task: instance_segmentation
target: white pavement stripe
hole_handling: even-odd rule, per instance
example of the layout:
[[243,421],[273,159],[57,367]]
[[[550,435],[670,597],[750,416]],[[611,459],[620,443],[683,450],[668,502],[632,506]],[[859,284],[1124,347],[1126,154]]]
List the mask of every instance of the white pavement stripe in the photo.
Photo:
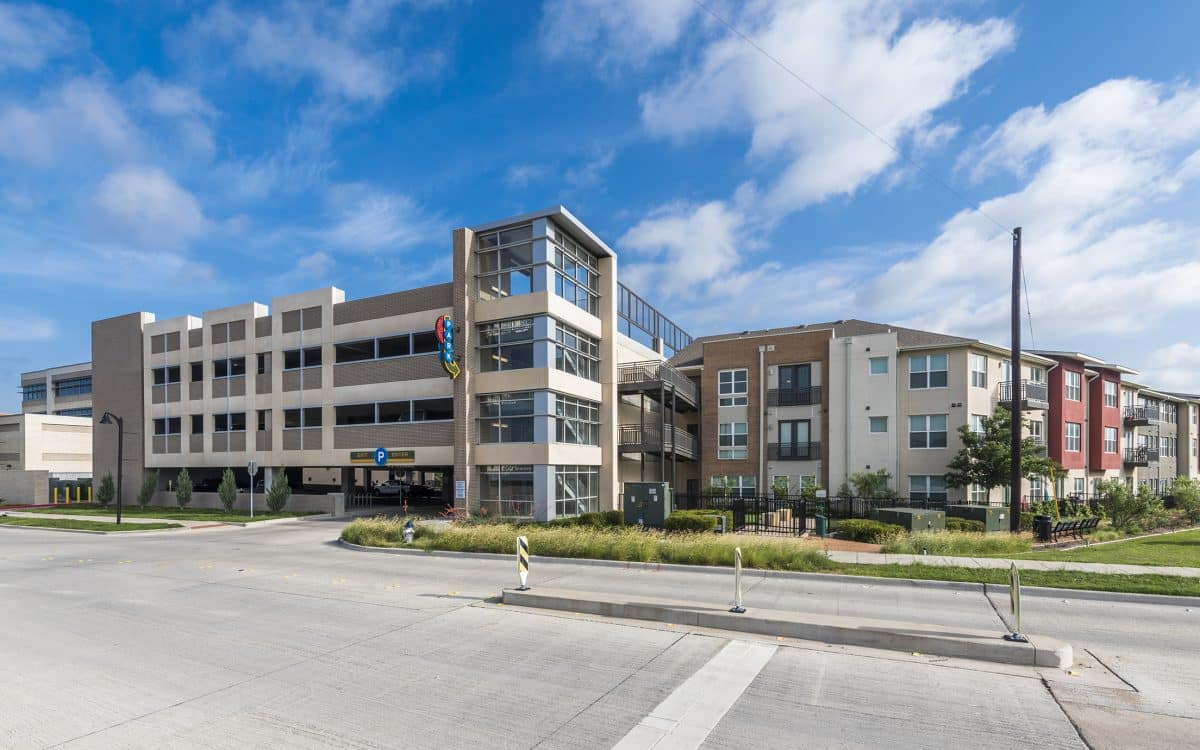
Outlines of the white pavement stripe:
[[619,742],[614,746],[614,750],[679,750],[699,748],[711,732],[766,665],[777,650],[776,646],[734,640],[730,642],[717,654],[666,698]]

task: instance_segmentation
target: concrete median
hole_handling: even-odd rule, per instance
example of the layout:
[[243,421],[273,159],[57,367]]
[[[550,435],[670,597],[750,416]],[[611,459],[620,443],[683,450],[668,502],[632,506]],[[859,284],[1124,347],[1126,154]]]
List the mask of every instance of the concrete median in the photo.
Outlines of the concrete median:
[[505,605],[556,610],[609,617],[661,622],[690,627],[716,629],[821,642],[1028,666],[1066,669],[1073,664],[1072,646],[1049,637],[1029,636],[1028,644],[1004,640],[1002,631],[990,631],[893,621],[752,608],[745,614],[731,613],[725,607],[635,596],[545,588],[524,591],[505,589],[501,598]]

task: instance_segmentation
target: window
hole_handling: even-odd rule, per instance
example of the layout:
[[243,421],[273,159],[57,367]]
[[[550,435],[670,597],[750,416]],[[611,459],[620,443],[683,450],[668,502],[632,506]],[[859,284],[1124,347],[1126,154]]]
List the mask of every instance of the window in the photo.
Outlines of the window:
[[1167,402],[1163,404],[1162,413],[1162,421],[1170,423],[1174,423],[1177,422],[1178,412],[1178,404],[1171,402]]
[[343,405],[335,406],[335,426],[346,426],[403,423],[418,421],[441,421],[453,419],[453,398],[439,398]]
[[1079,423],[1067,422],[1065,426],[1065,450],[1071,452],[1079,452],[1081,449],[1081,426]]
[[203,427],[204,417],[202,414],[191,415],[191,435],[202,435],[204,431]]
[[[436,334],[431,331],[423,331],[415,333],[406,333],[392,336],[338,343],[334,345],[335,364],[341,364],[437,352]],[[298,351],[285,352],[285,369],[293,369],[299,366]],[[319,364],[321,360],[317,359],[312,363],[304,366]]]
[[[811,429],[810,420],[786,420],[779,422],[779,443],[778,458],[782,460],[793,459],[805,460],[818,458],[815,448],[811,442]],[[742,458],[746,457],[743,452]]]
[[1162,436],[1159,441],[1160,445],[1160,456],[1169,458],[1177,456],[1176,455],[1177,438],[1168,437]]
[[1045,370],[1039,367],[1031,366],[1030,369],[1030,380],[1036,383],[1040,383],[1044,382],[1045,376]]
[[322,407],[306,407],[302,409],[297,408],[284,410],[284,428],[289,429],[318,427],[322,426]]
[[80,408],[72,408],[54,411],[56,415],[64,416],[83,417],[93,417],[93,412],[91,407],[82,407]]
[[984,435],[986,431],[985,426],[986,415],[972,414],[970,420],[971,431],[980,436]]
[[586,445],[599,445],[599,404],[581,399],[555,394],[556,442]]
[[599,510],[599,467],[589,466],[557,466],[555,472],[555,511],[557,516],[572,516],[587,512],[595,512]]
[[947,491],[944,476],[914,475],[909,475],[909,494],[912,502],[923,502],[935,504],[945,504],[947,497]]
[[335,426],[343,426],[372,424],[376,423],[376,406],[373,402],[368,404],[340,405],[335,407]]
[[532,466],[508,465],[491,465],[479,467],[479,479],[480,513],[486,516],[499,517],[532,517],[533,513],[534,479]]
[[869,418],[869,431],[872,433],[888,433],[888,418],[885,416],[874,416]]
[[[412,342],[412,334],[406,334],[404,335],[380,338],[376,341],[375,345],[377,350],[375,354],[378,358],[386,358],[404,356],[410,355],[413,351]],[[346,361],[356,361],[353,358]],[[361,342],[360,345],[365,344],[367,342]],[[371,357],[364,357],[365,360]]]
[[191,382],[201,382],[203,379],[203,362],[192,362],[190,365],[190,378]]
[[167,417],[165,418],[158,418],[154,419],[154,436],[175,435],[181,434],[181,417]]
[[1029,421],[1029,428],[1030,436],[1036,443],[1040,444],[1044,443],[1043,422],[1039,420]]
[[753,475],[714,475],[710,477],[711,487],[722,488],[732,497],[753,497],[756,493],[757,477]]
[[450,421],[454,419],[454,404],[452,396],[445,398],[417,399],[412,401],[412,421],[417,422]]
[[532,225],[526,225],[477,235],[476,267],[479,298],[484,299],[498,299],[510,296],[530,293],[532,289],[533,267]]
[[1194,437],[1191,439],[1192,449],[1192,456],[1200,456],[1200,439]]
[[320,366],[322,362],[320,346],[289,350],[283,352],[284,358],[284,370],[289,370]]
[[1080,476],[1073,479],[1073,490],[1074,494],[1081,495],[1085,493],[1086,489],[1086,480]]
[[[335,363],[340,364],[374,359],[376,355],[375,347],[377,342],[373,339],[368,340],[335,344]],[[405,344],[407,344],[407,338],[404,338]]]
[[534,331],[533,318],[527,318],[482,324],[478,326],[480,372],[487,372],[532,368],[534,364],[533,349]]
[[153,380],[155,386],[160,385],[180,383],[180,366],[168,366],[153,369]]
[[[377,405],[378,414],[376,419],[380,423],[394,423],[407,422],[411,420],[412,410],[412,405],[410,401],[398,401],[394,402],[382,402]],[[429,410],[423,410],[423,413],[427,414]]]
[[47,389],[45,383],[39,383],[41,384],[22,385],[22,401],[28,401],[45,400],[47,396]]
[[939,415],[910,415],[910,425],[909,448],[946,448],[948,443],[947,429],[948,415],[943,414]]
[[437,340],[436,335],[433,331],[415,333],[411,335],[411,348],[412,354],[420,354],[437,353],[439,344]]
[[1200,425],[1200,408],[1194,405],[1190,406],[1191,420],[1193,425]]
[[479,397],[480,416],[479,421],[479,443],[528,443],[534,441],[534,413],[533,394],[529,391],[491,394]]
[[555,293],[580,308],[594,315],[598,314],[598,270],[596,258],[592,254],[555,226],[551,225],[551,237],[554,247]]
[[1116,427],[1104,427],[1104,452],[1114,454],[1118,452],[1118,431]]
[[599,382],[599,348],[597,339],[580,332],[572,327],[556,321],[556,343],[555,366],[558,370]]
[[789,391],[804,395],[811,387],[811,364],[802,364],[800,365],[787,365],[778,367],[778,386],[780,391]]
[[909,358],[910,366],[910,376],[909,385],[910,389],[944,388],[948,386],[948,355],[943,354],[939,355],[913,356]]
[[258,353],[256,356],[256,374],[263,375],[270,373],[270,352]]
[[718,459],[746,459],[748,455],[748,438],[746,422],[719,423],[718,446]]
[[90,394],[92,391],[92,379],[89,375],[88,377],[75,378],[59,381],[54,384],[56,397],[62,397],[76,395]]
[[245,357],[235,357],[237,358],[222,359],[213,361],[213,370],[215,379],[245,375]]
[[720,406],[743,406],[747,404],[748,380],[748,369],[736,369],[734,370],[723,370],[718,372],[718,393]]
[[970,491],[970,500],[971,504],[981,505],[985,505],[989,503],[989,492],[987,488],[981,485],[972,485]]
[[269,431],[271,428],[271,410],[257,410],[257,422],[256,426],[258,431]]
[[1068,400],[1077,401],[1081,401],[1081,373],[1073,371],[1065,371],[1065,398]]
[[888,373],[889,358],[885,356],[869,357],[869,373],[872,375],[879,375]]
[[987,388],[987,365],[988,361],[986,356],[972,353],[970,356],[970,375],[971,383],[972,387]]
[[[245,412],[237,412],[239,413],[217,414],[214,415],[214,432],[222,432],[245,431],[246,427]],[[319,407],[317,410],[319,415]]]
[[1104,406],[1107,408],[1118,408],[1118,386],[1117,382],[1109,380],[1105,380],[1103,384],[1104,400]]

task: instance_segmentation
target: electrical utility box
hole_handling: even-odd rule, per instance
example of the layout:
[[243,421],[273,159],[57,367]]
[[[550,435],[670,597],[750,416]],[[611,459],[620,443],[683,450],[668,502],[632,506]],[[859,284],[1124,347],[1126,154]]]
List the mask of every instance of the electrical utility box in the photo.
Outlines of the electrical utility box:
[[907,508],[879,508],[873,511],[874,519],[884,523],[898,525],[911,532],[933,530],[945,530],[945,511]]
[[1010,530],[1009,509],[1002,506],[964,505],[949,505],[946,510],[947,516],[979,521],[983,522],[985,532],[1006,532]]
[[627,525],[639,525],[651,527],[661,527],[671,512],[671,488],[668,483],[654,482],[624,482],[623,487],[623,498],[624,520]]

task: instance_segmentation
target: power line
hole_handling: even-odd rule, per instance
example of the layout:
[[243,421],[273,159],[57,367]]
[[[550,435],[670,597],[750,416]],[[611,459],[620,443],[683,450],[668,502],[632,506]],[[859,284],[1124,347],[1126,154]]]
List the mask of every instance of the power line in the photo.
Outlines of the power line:
[[1027,279],[1025,273],[1024,263],[1022,263],[1021,271],[1024,290],[1024,297],[1030,337],[1031,348],[1037,349],[1033,326],[1031,310],[1029,302],[1029,293]]

